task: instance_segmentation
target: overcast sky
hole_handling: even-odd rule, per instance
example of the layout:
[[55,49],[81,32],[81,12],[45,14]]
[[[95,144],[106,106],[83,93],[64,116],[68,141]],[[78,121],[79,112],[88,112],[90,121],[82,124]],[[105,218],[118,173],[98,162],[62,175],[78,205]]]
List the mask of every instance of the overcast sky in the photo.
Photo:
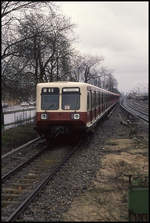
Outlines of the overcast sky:
[[76,24],[76,28],[73,29],[77,39],[75,46],[82,54],[88,54],[105,57],[103,65],[114,70],[113,75],[118,80],[118,88],[122,91],[129,91],[139,84],[145,88],[148,83],[148,1],[134,2],[118,2],[86,1],[81,2],[75,1],[57,2],[55,3],[60,6],[64,15],[71,18],[71,22]]

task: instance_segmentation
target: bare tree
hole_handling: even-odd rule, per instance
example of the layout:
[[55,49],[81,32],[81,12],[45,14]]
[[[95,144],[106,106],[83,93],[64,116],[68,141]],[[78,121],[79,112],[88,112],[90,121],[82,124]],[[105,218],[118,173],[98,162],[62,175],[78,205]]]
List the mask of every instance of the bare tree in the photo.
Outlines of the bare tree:
[[19,39],[18,41],[18,37],[17,33],[16,28],[18,26],[18,22],[22,19],[22,14],[25,13],[30,10],[31,11],[37,10],[40,8],[45,7],[51,11],[53,14],[53,5],[55,5],[51,2],[43,1],[44,2],[25,1],[26,2],[18,1],[3,1],[2,0],[1,5],[2,31],[2,47],[1,58],[2,60],[16,53],[12,50],[14,49],[13,47],[16,43],[25,41],[26,37],[25,39]]
[[[67,75],[68,71],[69,57],[71,54],[71,48],[70,41],[67,37],[67,33],[71,30],[73,26],[68,19],[63,16],[57,15],[52,14],[48,16],[37,13],[26,15],[24,20],[19,21],[18,31],[18,35],[21,40],[24,39],[24,41],[19,41],[13,46],[13,50],[15,56],[21,58],[28,63],[30,63],[30,72],[35,75],[36,83],[45,81],[46,82],[55,78],[57,80],[61,78],[62,74]],[[62,73],[59,73],[61,68]]]
[[32,6],[36,4],[32,1],[21,2],[19,1],[2,1],[1,4],[1,18],[3,18],[7,16],[11,13],[15,11],[17,11],[24,8],[29,8],[32,4]]
[[18,95],[19,89],[17,93],[17,90],[20,85],[19,81],[24,75],[24,70],[28,71],[27,70],[27,66],[30,66],[29,61],[30,60],[24,62],[24,61],[19,58],[16,49],[16,45],[27,40],[29,38],[28,34],[24,39],[19,38],[18,33],[17,26],[18,28],[19,21],[23,20],[23,13],[25,13],[31,11],[38,10],[38,6],[45,7],[48,9],[52,12],[51,2],[38,2],[28,1],[24,2],[18,1],[2,1],[1,4],[1,18],[2,32],[1,57],[2,61],[1,72],[3,96],[4,99],[6,94],[7,96],[8,94],[12,96]]
[[86,83],[90,83],[90,81],[95,79],[97,76],[97,66],[99,66],[103,60],[103,57],[93,56],[88,55],[82,56],[78,55],[76,58],[76,62],[75,60],[74,65],[76,69],[76,72],[74,68],[74,73],[78,81],[82,81]]

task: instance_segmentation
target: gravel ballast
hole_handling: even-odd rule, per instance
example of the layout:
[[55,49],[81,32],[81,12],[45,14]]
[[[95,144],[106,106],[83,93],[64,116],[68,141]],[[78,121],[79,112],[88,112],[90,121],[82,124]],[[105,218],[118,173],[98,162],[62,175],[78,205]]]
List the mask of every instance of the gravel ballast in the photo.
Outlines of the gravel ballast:
[[[101,168],[101,164],[100,160],[108,151],[105,150],[105,143],[111,138],[124,138],[131,137],[130,128],[121,124],[119,113],[125,118],[126,118],[119,107],[116,110],[109,119],[100,122],[96,129],[94,134],[89,136],[79,149],[65,165],[61,171],[57,175],[54,180],[47,185],[47,186],[39,195],[29,206],[25,211],[18,219],[20,221],[41,221],[45,222],[56,221],[60,221],[65,220],[62,215],[67,212],[71,206],[72,203],[75,198],[79,197],[93,186],[93,182],[96,177],[97,171]],[[141,131],[147,131],[147,129],[145,130],[144,124],[140,124]]]

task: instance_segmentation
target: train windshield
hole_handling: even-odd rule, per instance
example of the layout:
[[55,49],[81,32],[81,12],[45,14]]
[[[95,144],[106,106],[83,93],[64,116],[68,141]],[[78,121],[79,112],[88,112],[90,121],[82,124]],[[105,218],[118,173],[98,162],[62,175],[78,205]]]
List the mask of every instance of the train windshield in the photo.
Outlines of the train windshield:
[[78,88],[63,88],[62,95],[62,109],[67,110],[79,110],[80,108],[80,89]]
[[59,88],[42,88],[41,97],[41,109],[44,110],[57,110],[59,107]]

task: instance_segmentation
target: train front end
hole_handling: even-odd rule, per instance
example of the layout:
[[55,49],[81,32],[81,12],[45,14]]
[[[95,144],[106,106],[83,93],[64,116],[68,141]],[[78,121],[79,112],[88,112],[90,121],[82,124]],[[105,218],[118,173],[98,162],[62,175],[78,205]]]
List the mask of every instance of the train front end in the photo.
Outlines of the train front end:
[[76,82],[52,82],[50,83],[43,83],[37,84],[37,88],[36,109],[36,125],[35,129],[40,135],[46,137],[47,139],[54,136],[61,134],[66,134],[70,133],[79,132],[85,128],[86,124],[86,108],[85,103],[81,96],[84,92],[84,88],[80,86],[80,84]]

